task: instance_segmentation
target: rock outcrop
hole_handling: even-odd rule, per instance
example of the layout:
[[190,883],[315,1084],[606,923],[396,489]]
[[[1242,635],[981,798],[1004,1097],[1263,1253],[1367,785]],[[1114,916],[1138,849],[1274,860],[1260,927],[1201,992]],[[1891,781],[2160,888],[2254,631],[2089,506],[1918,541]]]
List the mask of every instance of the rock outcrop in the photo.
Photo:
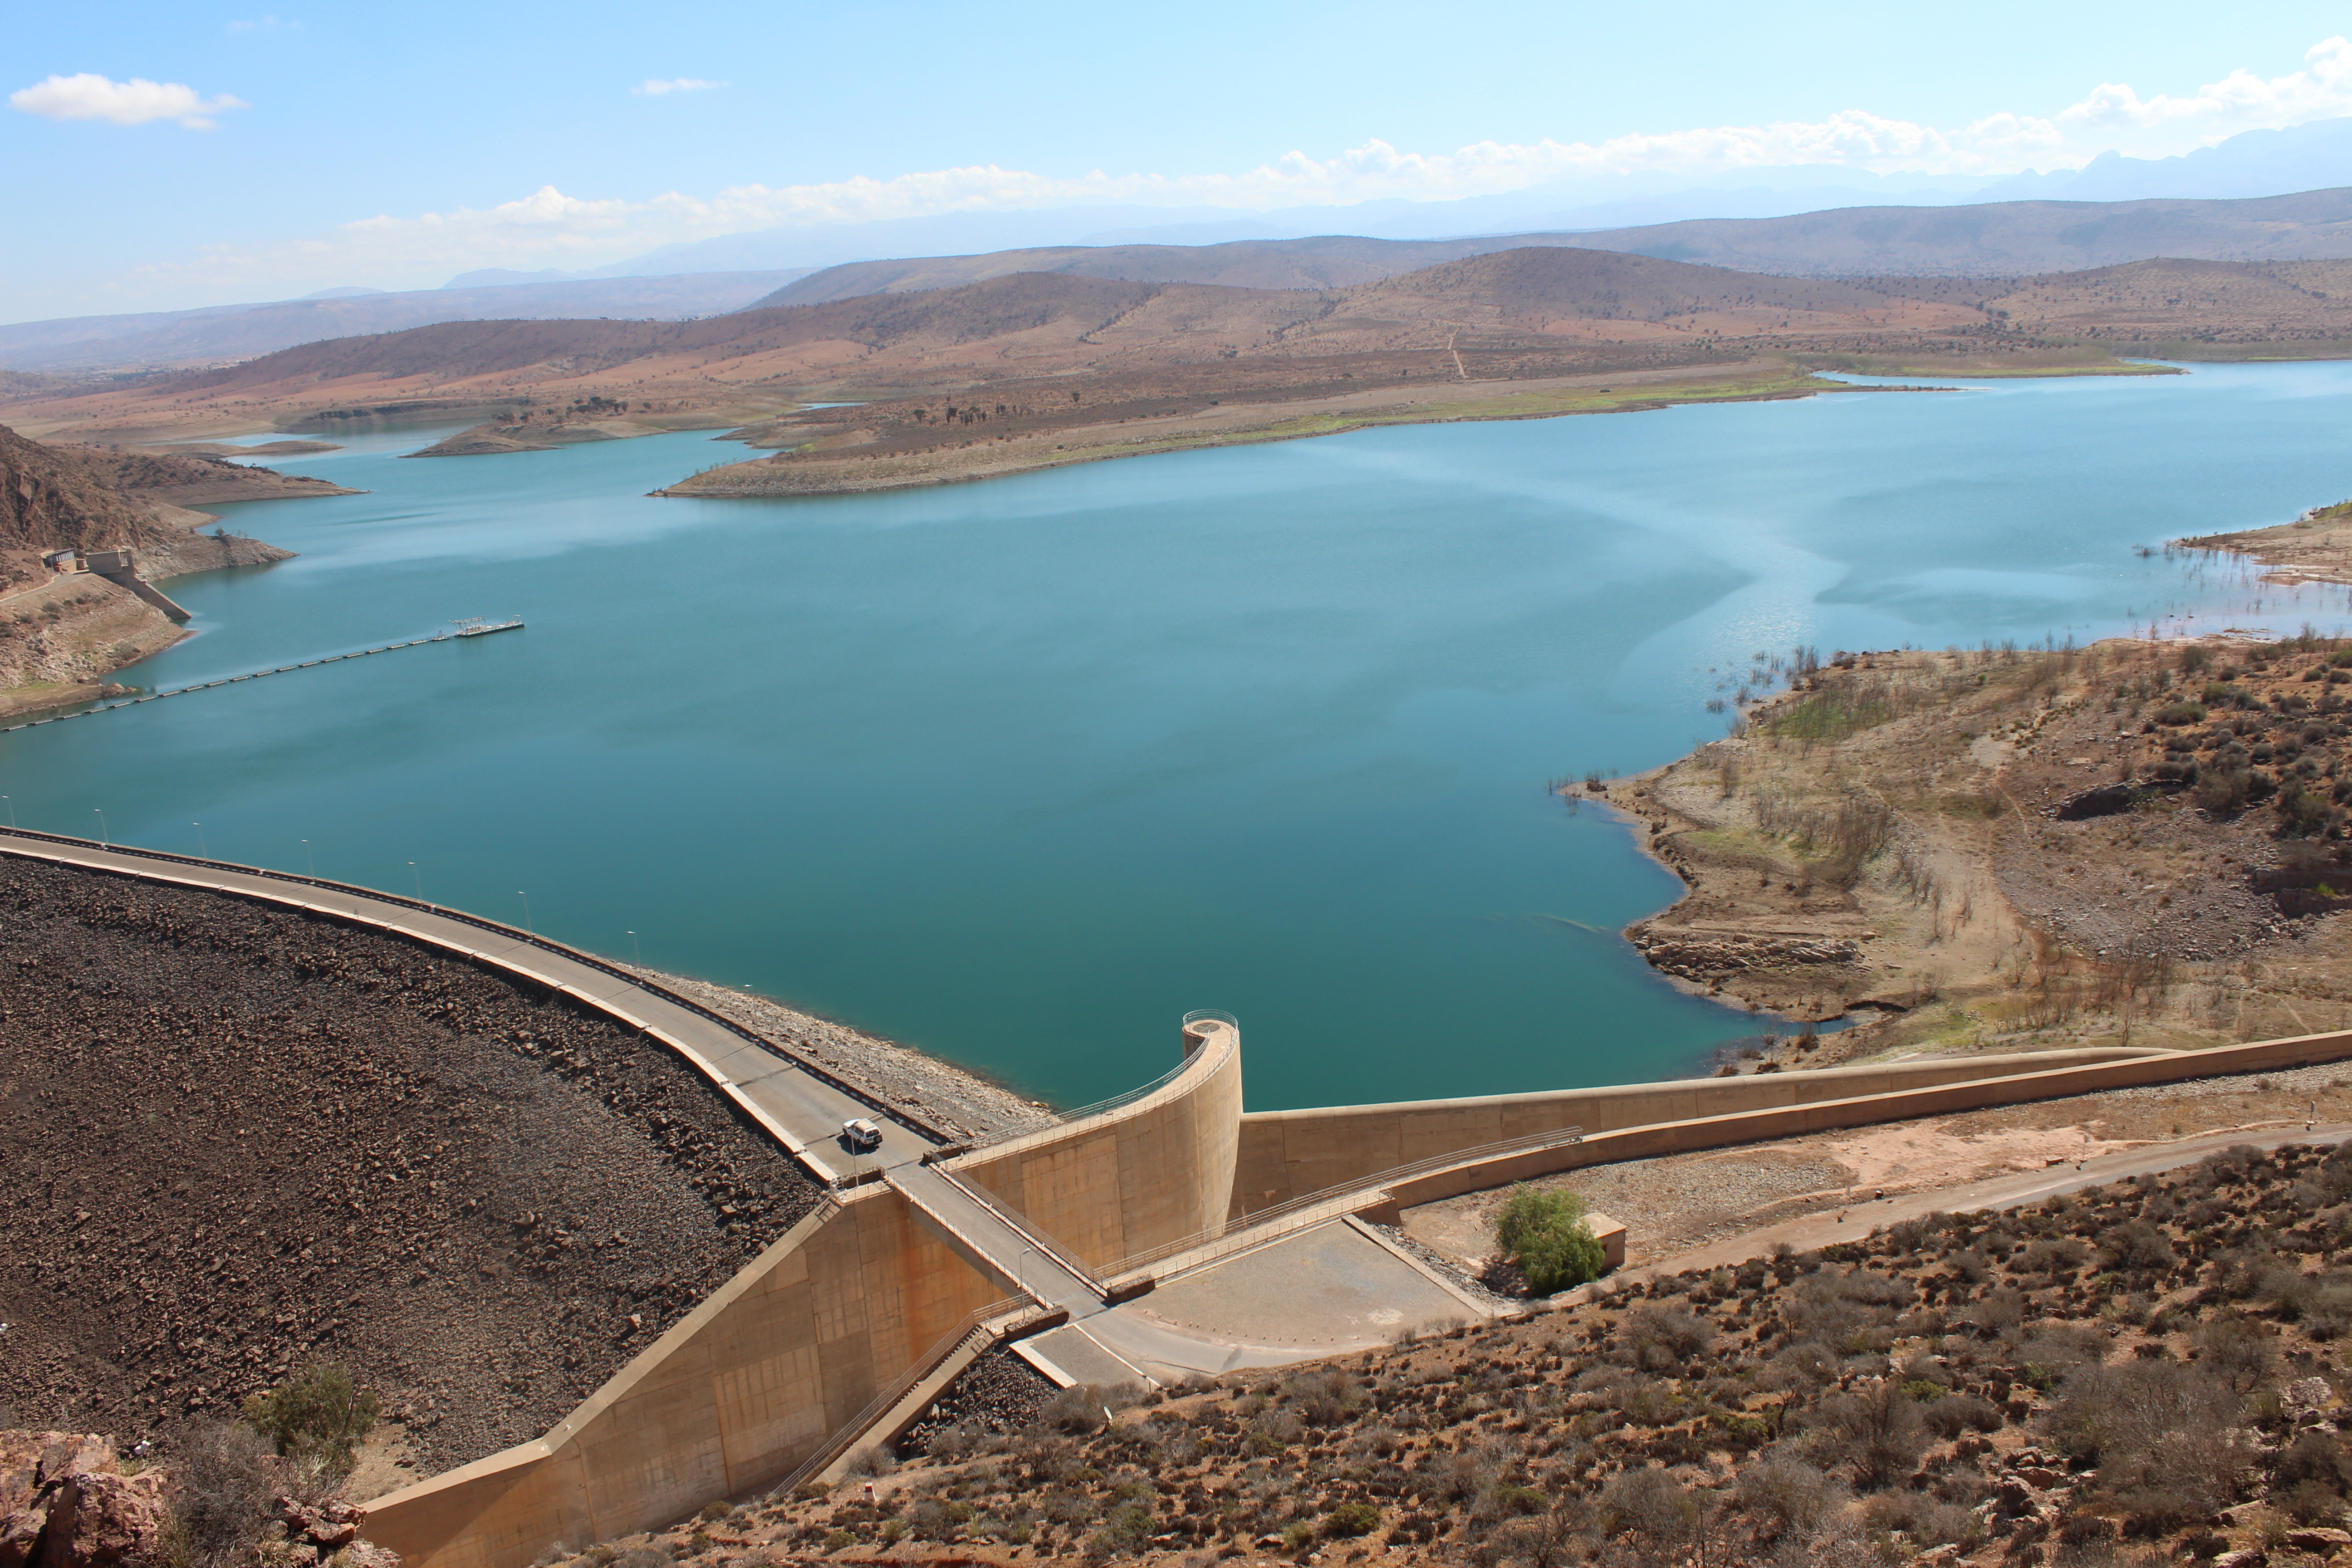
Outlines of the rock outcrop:
[[0,1431],[0,1568],[110,1568],[152,1560],[168,1527],[170,1512],[166,1474],[152,1468],[127,1474],[111,1441],[103,1436],[54,1432]]

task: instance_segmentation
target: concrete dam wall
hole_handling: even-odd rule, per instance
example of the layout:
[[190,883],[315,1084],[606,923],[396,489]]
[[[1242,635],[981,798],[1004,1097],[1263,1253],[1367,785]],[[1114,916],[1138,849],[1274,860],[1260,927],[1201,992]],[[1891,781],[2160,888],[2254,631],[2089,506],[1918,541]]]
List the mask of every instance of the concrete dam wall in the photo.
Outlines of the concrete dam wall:
[[967,1314],[1003,1295],[1000,1283],[969,1266],[895,1189],[877,1184],[860,1189],[803,1220],[543,1437],[383,1498],[368,1506],[366,1534],[421,1568],[520,1568],[559,1545],[577,1546],[669,1523],[710,1501],[774,1484]]
[[949,1168],[995,1194],[1090,1269],[1102,1270],[1129,1257],[1210,1230],[1224,1222],[1231,1201],[1242,1121],[1243,1090],[1238,1028],[1228,1020],[1188,1021],[1185,1033],[1187,1069],[1175,1079],[1136,1101],[1070,1125],[1034,1133],[953,1160]]
[[[2142,1084],[2352,1058],[2352,1031],[2188,1052],[2105,1050],[1979,1057],[1553,1092],[1244,1114],[1238,1026],[1214,1015],[1187,1018],[1181,1068],[1146,1091],[1045,1131],[966,1152],[934,1147],[946,1136],[588,954],[474,917],[341,884],[49,837],[0,833],[0,850],[229,891],[407,936],[566,994],[642,1031],[648,1050],[669,1049],[694,1065],[833,1191],[830,1201],[778,1240],[541,1437],[375,1500],[365,1531],[420,1568],[522,1568],[551,1552],[674,1522],[709,1502],[769,1488],[826,1454],[978,1310],[1018,1292],[1071,1312],[1118,1262],[1217,1235],[1241,1247],[1346,1213],[1377,1213],[1585,1164]],[[830,1142],[845,1116],[868,1113],[894,1121],[880,1178],[847,1179]],[[1268,1221],[1260,1211],[1334,1188],[1343,1196]],[[1575,1125],[1586,1141],[1513,1149]]]

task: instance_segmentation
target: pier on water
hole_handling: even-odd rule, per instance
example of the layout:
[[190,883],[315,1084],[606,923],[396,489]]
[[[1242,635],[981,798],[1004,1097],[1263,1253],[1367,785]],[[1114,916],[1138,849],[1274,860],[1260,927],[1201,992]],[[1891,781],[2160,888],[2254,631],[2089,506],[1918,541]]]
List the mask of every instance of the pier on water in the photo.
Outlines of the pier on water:
[[0,726],[0,733],[52,723],[270,676],[383,653],[454,640],[459,634],[444,632],[422,638],[390,644],[149,693],[141,696],[104,701],[87,709]]

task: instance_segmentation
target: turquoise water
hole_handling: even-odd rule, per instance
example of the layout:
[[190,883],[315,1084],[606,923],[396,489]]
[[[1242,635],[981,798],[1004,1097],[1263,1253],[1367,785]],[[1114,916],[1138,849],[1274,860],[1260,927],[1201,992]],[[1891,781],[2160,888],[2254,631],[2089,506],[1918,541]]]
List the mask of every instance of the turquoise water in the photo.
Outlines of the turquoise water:
[[495,458],[398,461],[442,432],[400,432],[286,464],[373,493],[226,508],[234,525],[304,553],[293,563],[174,582],[202,635],[130,673],[163,687],[428,633],[457,615],[525,616],[528,631],[341,664],[0,737],[0,786],[23,826],[138,843],[329,875],[521,921],[583,947],[646,962],[758,990],[962,1060],[1063,1102],[1115,1093],[1171,1063],[1182,1011],[1220,1006],[1243,1018],[1255,1108],[1535,1089],[1689,1072],[1754,1021],[1660,984],[1612,931],[1677,891],[1616,822],[1547,795],[1551,778],[1654,765],[1723,731],[1705,704],[1755,651],[2105,636],[2185,610],[2244,626],[2343,618],[2340,590],[2265,597],[2133,547],[2183,533],[2267,523],[2352,493],[2352,365],[2206,366],[2185,377],[2031,383],[1509,424],[1421,427],[1148,458],[913,493],[766,502],[654,500],[642,492],[741,449],[690,435]]

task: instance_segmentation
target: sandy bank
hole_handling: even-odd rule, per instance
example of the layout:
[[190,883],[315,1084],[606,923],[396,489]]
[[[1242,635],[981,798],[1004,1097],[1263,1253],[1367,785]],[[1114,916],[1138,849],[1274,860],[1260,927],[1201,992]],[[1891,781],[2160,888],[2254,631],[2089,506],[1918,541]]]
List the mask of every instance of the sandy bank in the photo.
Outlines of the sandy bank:
[[2241,555],[2266,569],[2260,574],[2263,581],[2285,584],[2308,582],[2352,584],[2352,500],[2314,509],[2294,521],[2266,528],[2186,538],[2173,542],[2169,548]]
[[1046,406],[1032,415],[941,431],[914,405],[870,404],[852,412],[793,416],[737,435],[757,445],[794,443],[774,457],[717,468],[652,493],[658,495],[716,499],[851,493],[960,482],[1150,454],[1331,435],[1377,426],[1654,411],[1683,404],[1757,401],[1890,389],[1853,387],[1770,360],[1693,370],[1633,371],[1496,381],[1465,379],[1287,400],[1161,399],[1189,405],[1168,412],[1118,412]]

